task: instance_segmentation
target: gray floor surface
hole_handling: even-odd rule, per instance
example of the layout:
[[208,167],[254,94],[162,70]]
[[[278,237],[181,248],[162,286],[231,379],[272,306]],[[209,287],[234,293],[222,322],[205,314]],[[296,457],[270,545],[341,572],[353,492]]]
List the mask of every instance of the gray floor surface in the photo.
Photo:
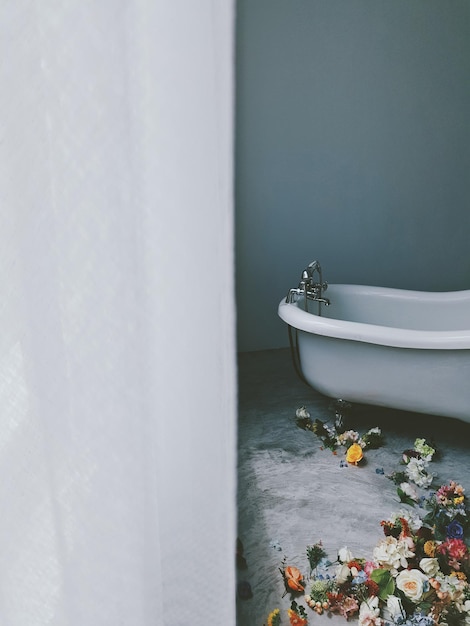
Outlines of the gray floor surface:
[[[279,569],[284,559],[308,575],[307,546],[321,541],[331,560],[335,560],[338,549],[347,546],[356,557],[371,558],[373,549],[383,536],[380,521],[406,506],[399,502],[395,485],[387,476],[399,469],[402,451],[412,447],[417,436],[437,444],[440,456],[429,466],[438,484],[459,481],[470,494],[470,424],[453,419],[358,405],[354,405],[348,416],[348,426],[362,434],[372,427],[379,426],[384,436],[384,447],[366,452],[364,462],[359,466],[341,464],[345,454],[341,448],[335,456],[330,450],[322,449],[320,440],[311,432],[300,429],[295,422],[295,411],[304,405],[314,420],[333,421],[332,401],[307,386],[295,373],[288,348],[239,354],[238,486],[238,536],[242,544],[246,567],[237,567],[237,585],[249,584],[253,596],[245,599],[242,593],[237,594],[237,626],[263,626],[273,608],[281,608],[282,624],[289,624],[286,612],[293,598],[288,594],[283,597],[284,585]],[[334,626],[346,623],[342,617],[317,615],[307,608],[310,623]]]

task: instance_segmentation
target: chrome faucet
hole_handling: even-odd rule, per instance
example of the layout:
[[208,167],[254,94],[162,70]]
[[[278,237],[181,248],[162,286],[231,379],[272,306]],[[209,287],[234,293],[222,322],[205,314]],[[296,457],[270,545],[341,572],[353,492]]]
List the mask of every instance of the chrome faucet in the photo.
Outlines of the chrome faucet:
[[[302,272],[301,279],[297,288],[291,289],[289,291],[286,298],[287,303],[293,302],[294,298],[304,296],[304,307],[307,312],[308,308],[308,300],[319,302],[319,309],[318,314],[321,315],[321,309],[320,304],[324,303],[327,307],[330,303],[329,299],[323,297],[323,292],[327,290],[328,284],[323,281],[321,266],[319,262],[316,260],[310,263]],[[315,272],[318,272],[318,282],[315,282],[314,277]]]

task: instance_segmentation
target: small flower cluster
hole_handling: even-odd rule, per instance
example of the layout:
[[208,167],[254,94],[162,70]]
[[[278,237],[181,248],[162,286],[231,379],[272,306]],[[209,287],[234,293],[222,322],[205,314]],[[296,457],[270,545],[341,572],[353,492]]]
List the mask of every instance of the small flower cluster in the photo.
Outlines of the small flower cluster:
[[405,466],[403,471],[395,472],[388,477],[398,485],[397,490],[401,502],[413,505],[419,501],[419,496],[416,487],[424,489],[429,489],[434,478],[433,474],[429,472],[428,468],[436,452],[435,448],[431,447],[424,438],[417,438],[414,444],[414,448],[405,450],[402,455],[402,459],[401,464]]
[[[325,421],[318,419],[313,421],[305,406],[303,406],[296,410],[296,423],[301,429],[313,431],[322,442],[324,447],[331,450],[336,453],[337,448],[343,447],[348,449],[352,447],[355,451],[355,457],[359,456],[357,450],[375,449],[383,445],[383,436],[380,428],[376,427],[370,429],[362,436],[356,431],[352,430],[340,431],[337,425],[332,425]],[[350,462],[357,463],[357,461],[347,461]]]
[[421,458],[431,461],[436,453],[436,449],[429,445],[424,438],[416,438],[414,445],[414,451],[420,454]]
[[448,485],[443,485],[434,493],[428,499],[426,504],[429,512],[425,519],[428,524],[432,523],[434,525],[436,534],[439,539],[446,537],[453,539],[462,539],[470,528],[470,520],[467,512],[463,486],[451,480]]
[[[308,626],[308,618],[304,607],[297,604],[295,600],[293,600],[290,606],[287,610],[287,615],[289,618],[289,622],[290,626]],[[280,626],[281,622],[281,616],[280,609],[276,607],[268,616],[266,626]]]
[[325,579],[315,578],[312,583],[310,593],[305,595],[305,601],[308,606],[318,614],[321,615],[324,611],[328,611],[330,609],[330,605],[328,595],[334,588],[334,581],[331,579]]
[[299,605],[293,600],[290,607],[287,612],[291,626],[307,626],[308,620],[306,612],[304,608],[300,605]]

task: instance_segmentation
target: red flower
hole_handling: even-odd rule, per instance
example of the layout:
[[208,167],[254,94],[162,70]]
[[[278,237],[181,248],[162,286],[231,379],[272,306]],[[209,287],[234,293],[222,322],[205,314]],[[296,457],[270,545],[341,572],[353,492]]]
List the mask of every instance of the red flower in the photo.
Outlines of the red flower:
[[359,571],[360,571],[363,569],[362,564],[357,561],[353,560],[346,565],[350,568],[350,569],[354,567]]
[[365,581],[365,584],[368,590],[370,596],[378,596],[379,594],[380,588],[378,584],[374,581],[369,579]]
[[345,595],[341,593],[327,592],[327,595],[328,601],[330,605],[331,610],[334,611],[334,610],[339,603],[341,603]]
[[400,524],[401,522],[402,531],[402,535],[405,536],[409,536],[411,535],[409,525],[406,519],[402,518],[399,518]]

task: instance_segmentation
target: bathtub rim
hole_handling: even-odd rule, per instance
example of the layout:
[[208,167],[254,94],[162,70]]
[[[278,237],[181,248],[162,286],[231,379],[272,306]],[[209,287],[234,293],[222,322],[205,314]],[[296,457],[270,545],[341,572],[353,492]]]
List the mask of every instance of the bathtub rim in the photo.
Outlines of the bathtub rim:
[[[278,305],[278,315],[285,323],[294,328],[308,333],[348,340],[401,348],[452,350],[470,349],[470,329],[443,331],[408,329],[322,317],[299,308],[296,303],[286,303],[285,298]],[[334,284],[330,286],[356,293],[360,290],[365,294],[375,294],[405,299],[410,298],[417,298],[433,302],[440,301],[455,302],[465,300],[470,300],[470,290],[442,292],[429,292],[362,285],[340,284]]]

